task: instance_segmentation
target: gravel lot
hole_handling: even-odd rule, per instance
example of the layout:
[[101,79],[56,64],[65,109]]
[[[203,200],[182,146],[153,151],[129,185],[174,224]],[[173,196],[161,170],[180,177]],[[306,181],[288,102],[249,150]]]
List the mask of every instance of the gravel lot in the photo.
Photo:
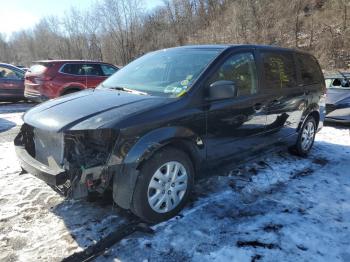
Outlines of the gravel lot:
[[[191,202],[178,217],[151,227],[155,231],[151,234],[137,232],[117,243],[96,260],[101,261],[189,261],[350,261],[350,140],[349,129],[342,127],[325,127],[318,135],[310,157],[305,159],[291,155],[285,151],[262,157],[227,176],[215,176],[197,185]],[[24,111],[30,108],[32,104],[0,104],[0,261],[59,261],[72,254],[94,244],[130,219],[129,215],[113,206],[110,199],[103,199],[93,202],[65,200],[44,183],[29,174],[20,175],[20,169],[16,161],[12,141],[21,123],[21,116]]]

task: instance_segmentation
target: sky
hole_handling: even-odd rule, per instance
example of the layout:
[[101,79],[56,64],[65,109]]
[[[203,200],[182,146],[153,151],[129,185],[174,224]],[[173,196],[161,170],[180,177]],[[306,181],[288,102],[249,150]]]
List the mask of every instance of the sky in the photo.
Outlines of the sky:
[[[0,0],[0,33],[8,36],[12,33],[19,30],[31,28],[34,25],[43,17],[49,15],[63,15],[65,11],[73,7],[84,9],[88,8],[91,4],[102,0]],[[162,0],[144,0],[147,9],[150,10],[162,4]]]

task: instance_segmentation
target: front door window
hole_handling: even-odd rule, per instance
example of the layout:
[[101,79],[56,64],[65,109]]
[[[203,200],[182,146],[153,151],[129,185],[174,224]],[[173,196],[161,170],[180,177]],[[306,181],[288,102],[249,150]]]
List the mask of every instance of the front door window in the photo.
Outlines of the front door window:
[[253,54],[249,52],[250,53],[245,53],[237,54],[233,55],[224,62],[210,80],[210,84],[211,83],[222,80],[226,80],[233,81],[238,89],[238,96],[241,96],[255,94],[257,91],[257,74],[256,67]]

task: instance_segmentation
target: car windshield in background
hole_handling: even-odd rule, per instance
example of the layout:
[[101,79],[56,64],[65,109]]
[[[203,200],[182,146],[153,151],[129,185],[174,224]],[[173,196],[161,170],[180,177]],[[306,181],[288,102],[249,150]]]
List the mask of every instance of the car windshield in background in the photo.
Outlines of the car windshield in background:
[[325,79],[326,83],[326,87],[329,88],[335,88],[346,89],[350,89],[350,80],[341,78],[337,78],[333,79]]
[[173,49],[157,51],[147,54],[125,66],[101,84],[99,88],[115,88],[120,90],[124,89],[135,90],[152,95],[172,97],[179,97],[189,89],[194,81],[212,60],[219,54],[221,50],[215,49],[211,50],[205,49],[191,49]]
[[327,89],[328,88],[335,88],[346,89],[350,89],[350,73],[346,72],[338,72],[340,73],[332,74],[326,74],[325,79]]

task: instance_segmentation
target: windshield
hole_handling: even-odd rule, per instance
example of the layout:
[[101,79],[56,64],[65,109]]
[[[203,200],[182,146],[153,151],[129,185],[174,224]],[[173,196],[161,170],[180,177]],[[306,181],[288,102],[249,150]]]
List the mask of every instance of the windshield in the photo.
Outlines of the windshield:
[[167,50],[161,50],[147,54],[133,61],[106,80],[98,88],[114,88],[135,90],[152,95],[171,97],[178,97],[185,93],[190,88],[194,81],[210,62],[219,54],[220,50],[196,49],[171,49]]

